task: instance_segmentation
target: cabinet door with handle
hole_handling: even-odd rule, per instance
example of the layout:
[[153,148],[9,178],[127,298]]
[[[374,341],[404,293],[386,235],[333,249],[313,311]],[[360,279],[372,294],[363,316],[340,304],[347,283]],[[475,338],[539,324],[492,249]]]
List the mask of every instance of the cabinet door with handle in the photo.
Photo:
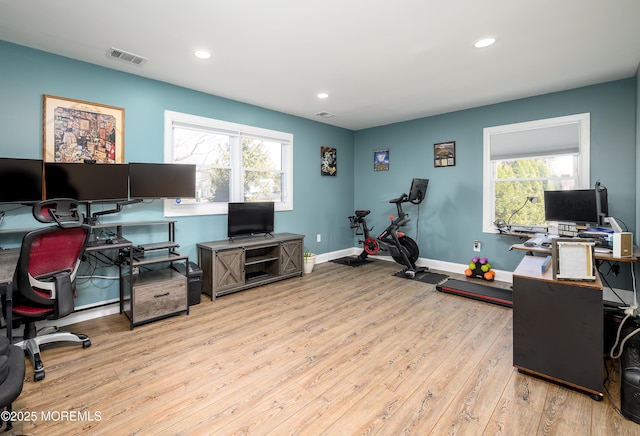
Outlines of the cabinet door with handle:
[[214,292],[218,293],[236,287],[245,283],[244,268],[245,264],[244,259],[244,249],[235,249],[231,250],[221,250],[216,252],[214,268]]
[[300,239],[295,241],[281,243],[280,258],[280,274],[285,274],[294,273],[302,271],[303,265],[302,241]]

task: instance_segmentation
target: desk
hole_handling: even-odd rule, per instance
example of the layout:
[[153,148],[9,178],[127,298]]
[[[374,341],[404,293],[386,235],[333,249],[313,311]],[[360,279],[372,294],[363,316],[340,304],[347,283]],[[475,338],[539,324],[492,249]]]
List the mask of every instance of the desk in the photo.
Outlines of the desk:
[[[606,253],[594,252],[595,260],[633,263],[638,261],[637,252],[634,249],[634,255],[629,257],[615,257],[610,253]],[[509,250],[516,250],[547,255],[551,255],[551,247],[542,247],[536,246],[530,247],[523,244],[514,244],[510,246]]]
[[19,249],[7,249],[0,251],[0,286],[6,285],[12,283],[13,277],[18,260],[20,251]]
[[[607,281],[604,277],[607,274],[603,273],[603,279],[606,285],[604,292],[603,299],[608,304],[618,306],[622,303],[629,305],[633,303],[634,299],[633,291],[625,289],[614,289]],[[621,263],[630,265],[630,268],[634,268],[634,263],[638,261],[639,255],[637,247],[634,247],[634,256],[628,257],[613,257],[611,253],[604,253],[594,252],[595,259],[597,268],[600,269],[605,262],[616,264]],[[513,250],[524,251],[533,255],[538,254],[546,256],[551,255],[551,248],[541,247],[528,247],[523,244],[514,244],[508,250]],[[633,275],[630,277],[633,279]]]
[[519,371],[535,375],[582,390],[592,395],[594,399],[601,400],[603,396],[603,336],[602,283],[597,273],[596,281],[585,281],[553,280],[552,267],[542,274],[541,266],[545,259],[541,257],[525,256],[513,274],[513,364]]
[[[140,267],[162,264],[173,264],[173,262],[185,262],[185,268],[188,264],[188,256],[179,254],[175,249],[179,246],[175,241],[175,220],[99,223],[91,226],[91,232],[94,239],[98,233],[104,232],[116,238],[111,240],[98,239],[84,249],[88,253],[96,253],[109,250],[117,250],[119,255],[118,263],[114,262],[114,266],[119,266],[119,285],[120,313],[124,313],[130,320],[131,329],[139,323],[151,321],[179,313],[189,313],[186,289],[186,277],[167,268],[164,274],[156,273],[150,274],[137,272]],[[123,228],[158,226],[167,226],[167,239],[159,242],[138,245],[141,251],[134,253],[133,243],[123,237]],[[10,285],[19,258],[20,248],[0,250],[0,286]],[[35,228],[0,230],[0,235],[15,235],[27,233]],[[180,286],[180,291],[154,293],[156,289],[176,284]],[[158,285],[148,291],[150,299],[145,299],[144,286],[138,287],[138,293],[136,297],[136,286],[145,284]]]

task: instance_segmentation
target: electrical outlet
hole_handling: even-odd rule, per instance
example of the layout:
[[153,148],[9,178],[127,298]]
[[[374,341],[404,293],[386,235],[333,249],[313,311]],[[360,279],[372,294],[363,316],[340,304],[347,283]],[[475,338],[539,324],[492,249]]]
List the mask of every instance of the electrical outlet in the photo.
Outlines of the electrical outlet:
[[481,243],[477,240],[476,239],[473,243],[473,251],[478,252],[482,251],[481,250]]
[[321,234],[317,234],[317,243],[320,243],[321,241]]

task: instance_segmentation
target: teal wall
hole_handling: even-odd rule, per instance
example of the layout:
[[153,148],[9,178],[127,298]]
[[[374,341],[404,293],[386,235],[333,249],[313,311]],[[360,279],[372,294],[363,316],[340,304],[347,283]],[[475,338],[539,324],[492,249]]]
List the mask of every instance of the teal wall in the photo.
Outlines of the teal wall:
[[[412,177],[423,177],[431,180],[426,200],[419,206],[409,204],[405,208],[412,220],[405,231],[417,240],[423,258],[466,265],[473,256],[472,243],[476,239],[482,242],[482,255],[488,257],[496,269],[512,271],[522,256],[507,249],[515,241],[507,237],[482,233],[482,128],[492,126],[586,112],[591,112],[591,181],[598,179],[609,189],[611,214],[622,219],[633,232],[637,226],[636,213],[637,172],[636,149],[640,146],[638,77],[353,132],[320,123],[104,68],[0,41],[0,130],[0,157],[42,158],[42,94],[48,94],[125,108],[125,161],[163,162],[163,111],[170,110],[288,132],[294,134],[294,210],[276,214],[276,232],[305,233],[305,247],[320,254],[355,247],[357,242],[347,218],[356,209],[372,209],[370,217],[376,233],[382,230],[395,210],[388,200],[408,191]],[[196,259],[196,242],[226,238],[226,216],[178,217],[177,238],[183,252]],[[93,280],[81,285],[79,305],[117,298],[116,283]],[[126,207],[122,214],[105,216],[104,220],[137,220],[162,219],[162,202],[156,201]],[[433,168],[433,143],[456,141],[457,165],[449,168]],[[0,207],[7,215],[0,229],[29,227],[33,222],[28,208],[5,205]],[[320,177],[320,146],[336,147],[338,155],[338,176]],[[390,171],[373,172],[373,150],[390,148]],[[144,229],[138,229],[131,239],[142,244],[147,239],[164,239],[163,229],[155,229],[148,235]],[[18,244],[19,240],[3,236],[2,247]],[[322,235],[322,243],[315,243],[318,232]]]
[[[353,209],[353,132],[348,130],[139,77],[0,41],[0,129],[0,156],[18,158],[42,158],[42,95],[47,94],[125,108],[125,161],[162,162],[164,157],[163,146],[164,110],[171,110],[290,133],[294,134],[294,211],[276,212],[275,231],[305,234],[305,247],[318,253],[340,250],[352,245],[352,233],[345,219]],[[176,228],[181,250],[195,260],[197,256],[195,243],[226,238],[226,214],[194,217],[179,217]],[[125,207],[121,214],[105,216],[104,220],[121,220],[162,219],[162,201]],[[0,229],[25,228],[35,224],[29,208],[3,204],[0,208],[8,213]],[[79,305],[116,298],[118,288],[95,280],[85,285],[91,288],[91,292],[80,292]],[[337,177],[320,176],[320,146],[330,146],[337,148],[338,164]],[[0,244],[3,248],[20,242],[16,238],[4,238]],[[165,239],[164,229],[155,229],[151,237]],[[136,242],[147,236],[140,228]],[[317,233],[322,234],[322,243],[316,243]],[[101,206],[93,206],[93,211],[100,210]]]
[[[473,240],[482,242],[482,256],[488,257],[494,268],[512,272],[521,259],[521,253],[509,252],[508,247],[517,241],[510,237],[482,233],[482,172],[483,128],[507,124],[587,112],[591,113],[591,184],[598,179],[608,188],[610,214],[621,219],[633,232],[635,227],[636,171],[636,78],[560,92],[358,131],[355,135],[355,206],[372,210],[372,221],[379,228],[386,226],[387,218],[393,211],[393,206],[385,201],[408,191],[412,177],[430,178],[427,198],[419,207],[411,205],[406,208],[414,222],[408,225],[407,234],[413,237],[418,234],[417,241],[423,258],[466,264],[475,254],[472,249]],[[457,160],[455,167],[433,168],[433,144],[455,140]],[[390,148],[390,169],[386,172],[374,172],[372,162],[374,149]]]
[[[640,174],[640,65],[636,72],[636,174]],[[634,235],[634,243],[639,246],[640,242],[640,178],[636,178],[636,198],[635,196],[636,204],[636,231]]]

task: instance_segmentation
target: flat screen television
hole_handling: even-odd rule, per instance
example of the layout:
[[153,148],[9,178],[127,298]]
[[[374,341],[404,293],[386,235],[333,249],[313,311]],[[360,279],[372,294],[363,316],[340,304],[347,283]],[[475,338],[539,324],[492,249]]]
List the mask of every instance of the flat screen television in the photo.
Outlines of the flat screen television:
[[274,202],[246,202],[244,203],[228,203],[228,238],[239,236],[247,236],[257,234],[271,234],[274,230]]
[[[545,221],[569,222],[579,224],[599,224],[601,221],[595,189],[585,189],[583,190],[570,190],[544,191]],[[602,204],[600,210],[608,210],[607,204]],[[601,202],[606,202],[606,195],[601,195]]]
[[407,200],[415,204],[419,204],[423,201],[426,196],[427,186],[428,188],[429,179],[414,178],[411,185],[410,192]]
[[0,158],[0,199],[0,203],[34,203],[42,200],[42,184],[43,164],[43,160],[4,158]]
[[108,202],[128,200],[128,164],[55,163],[47,162],[45,166],[45,195],[47,199],[58,198],[72,198],[82,202]]
[[129,163],[130,198],[137,199],[178,198],[195,198],[196,184],[196,164],[150,163]]

